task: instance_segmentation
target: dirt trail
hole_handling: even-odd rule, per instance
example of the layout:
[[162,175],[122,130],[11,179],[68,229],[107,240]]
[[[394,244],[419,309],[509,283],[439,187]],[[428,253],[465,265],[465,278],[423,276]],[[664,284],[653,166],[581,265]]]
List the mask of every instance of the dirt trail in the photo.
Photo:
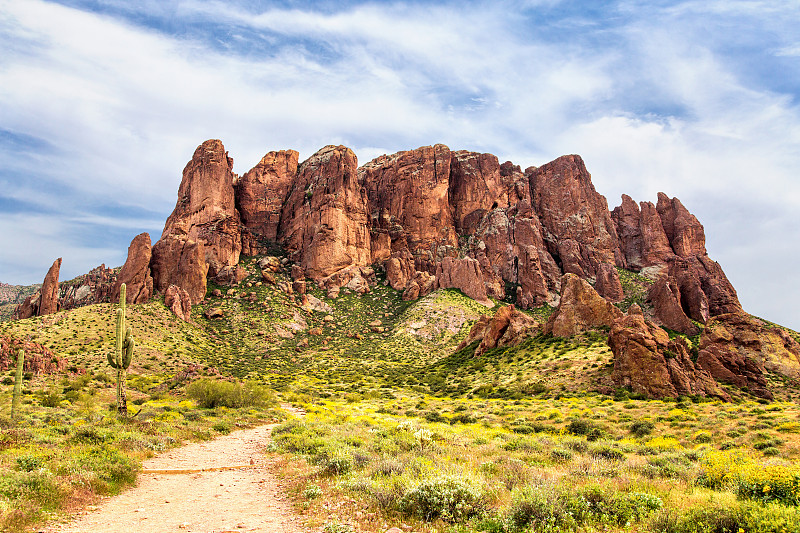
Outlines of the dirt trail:
[[[303,529],[276,479],[268,470],[269,462],[262,450],[270,440],[270,433],[275,424],[237,431],[210,441],[190,444],[145,461],[136,486],[122,494],[104,501],[97,508],[69,523],[52,525],[46,532],[55,533],[89,532],[108,533],[215,532],[262,532],[303,533]],[[292,409],[298,416],[304,413]]]

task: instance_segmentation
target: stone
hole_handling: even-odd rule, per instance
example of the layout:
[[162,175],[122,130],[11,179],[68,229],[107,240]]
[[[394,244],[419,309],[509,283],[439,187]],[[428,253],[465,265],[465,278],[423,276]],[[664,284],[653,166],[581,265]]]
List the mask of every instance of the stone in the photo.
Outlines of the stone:
[[271,285],[275,285],[275,278],[273,273],[267,270],[263,270],[261,274],[261,278],[263,282],[268,284]]
[[568,273],[561,278],[561,296],[559,305],[555,312],[551,315],[544,329],[545,333],[560,337],[570,337],[589,330],[605,326],[610,327],[616,319],[621,318],[624,314],[610,302],[601,297],[588,282],[574,274]]
[[459,259],[449,257],[445,257],[437,268],[436,277],[436,284],[437,288],[455,288],[459,289],[467,296],[488,307],[495,305],[488,299],[483,281],[483,277],[478,261],[470,257]]
[[148,233],[142,233],[134,237],[129,247],[126,261],[120,270],[111,292],[111,302],[117,302],[119,298],[121,283],[126,283],[126,302],[133,304],[145,303],[152,297],[154,288],[153,279],[150,273],[151,249],[151,240]]
[[114,269],[107,268],[102,264],[87,273],[68,281],[59,283],[59,310],[67,310],[97,303],[111,302],[112,291],[117,279],[117,274]]
[[483,153],[478,153],[463,150],[451,152],[448,197],[453,209],[453,220],[457,234],[473,234],[486,213],[492,210],[509,206],[508,189],[505,182],[510,181],[509,174],[501,173],[499,161],[495,155]]
[[243,232],[243,254],[254,255],[259,252],[258,239],[277,240],[283,203],[297,175],[299,153],[293,150],[269,151],[256,166],[241,176],[235,186],[236,205],[240,213],[242,224],[247,231]]
[[651,398],[673,398],[683,395],[711,396],[730,401],[730,396],[721,388],[707,371],[694,364],[689,356],[686,342],[680,338],[671,341],[667,332],[656,326],[647,323],[639,307],[634,304],[629,311],[628,315],[615,320],[612,325],[608,342],[614,356],[613,379],[617,387],[623,387]]
[[528,337],[539,332],[540,328],[536,320],[516,309],[514,305],[508,305],[499,308],[492,317],[484,315],[474,324],[466,338],[457,347],[456,352],[477,341],[481,341],[474,351],[474,358],[483,355],[486,351],[499,346],[512,346],[518,344]]
[[[165,293],[164,303],[175,315],[182,320],[187,322],[191,320],[191,307],[192,305],[191,298],[185,290],[175,285],[171,285]],[[206,318],[218,318],[215,316],[210,316],[206,314]]]
[[609,263],[601,263],[597,269],[595,285],[594,287],[600,296],[613,303],[619,302],[623,300],[625,296],[621,283],[618,272],[615,266]]
[[585,279],[594,275],[600,263],[610,263],[621,267],[625,265],[614,223],[610,215],[606,199],[596,191],[582,159],[576,155],[566,155],[533,170],[528,175],[532,197],[532,205],[541,222],[544,241],[550,254],[560,262],[565,273],[573,273]]
[[217,284],[227,286],[234,286],[238,285],[247,277],[248,273],[246,269],[238,265],[234,266],[228,266],[222,267],[214,278],[214,280]]
[[295,293],[301,295],[307,294],[306,293],[306,282],[303,280],[295,280],[292,284],[292,288],[294,292]]
[[[301,308],[307,311],[312,311],[330,313],[334,311],[332,307],[318,298],[310,294],[306,294]],[[325,317],[325,321],[332,321],[334,320],[332,316],[329,315]]]
[[204,316],[208,319],[218,319],[223,317],[224,313],[222,309],[218,307],[208,308],[204,313]]
[[662,326],[689,336],[696,335],[700,331],[685,313],[681,305],[682,300],[680,290],[675,280],[663,275],[649,289],[647,295],[647,301],[653,305],[655,318]]
[[718,264],[706,256],[688,258],[674,257],[669,261],[667,275],[673,280],[681,295],[681,305],[686,315],[695,320],[704,323],[711,317],[722,314],[741,313],[742,308],[735,290]]
[[343,146],[326,146],[300,165],[297,178],[283,207],[279,237],[289,252],[289,257],[305,271],[305,275],[315,281],[320,280],[349,267],[367,266],[371,264],[370,234],[368,223],[368,207],[366,190],[360,184],[357,173],[357,158],[351,150]]
[[268,271],[274,273],[280,272],[283,268],[281,259],[277,257],[273,256],[268,256],[260,259],[257,264],[262,271]]
[[23,366],[23,372],[31,372],[36,375],[45,374],[51,374],[65,371],[68,363],[66,359],[58,356],[50,349],[36,342],[21,340],[11,336],[0,335],[0,371],[16,370],[17,358],[17,353],[20,348],[26,351]]
[[163,293],[172,283],[189,292],[194,304],[198,302],[205,296],[207,275],[216,276],[222,268],[237,265],[241,248],[240,216],[235,204],[233,163],[220,140],[207,140],[196,149],[191,160],[184,169],[175,208],[167,220],[161,237],[152,249],[151,269],[155,288]]
[[665,262],[674,255],[671,245],[663,227],[661,218],[652,202],[642,202],[638,205],[627,195],[622,194],[622,204],[612,211],[611,216],[614,221],[620,243],[621,249],[626,261],[628,268],[636,270]]
[[214,289],[212,292],[212,296],[217,297],[217,298],[222,297],[222,293],[220,289]]

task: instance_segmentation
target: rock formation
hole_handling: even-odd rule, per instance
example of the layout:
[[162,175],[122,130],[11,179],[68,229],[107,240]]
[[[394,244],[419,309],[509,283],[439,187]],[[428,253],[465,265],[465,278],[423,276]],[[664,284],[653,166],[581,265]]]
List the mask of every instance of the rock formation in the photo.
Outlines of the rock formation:
[[118,275],[111,292],[111,301],[116,303],[119,299],[121,284],[126,283],[126,299],[128,303],[138,304],[147,302],[153,296],[153,280],[150,273],[151,249],[151,241],[148,233],[142,233],[134,237],[129,247],[127,258]]
[[638,305],[634,304],[629,310],[628,315],[615,320],[612,326],[608,341],[614,355],[613,380],[618,387],[624,387],[651,398],[675,397],[682,395],[714,396],[729,401],[730,397],[714,380],[708,372],[693,363],[688,353],[687,345],[682,339],[670,340],[668,333],[659,327],[647,323]]
[[650,266],[664,263],[674,254],[657,209],[651,202],[641,202],[639,206],[627,195],[622,195],[622,204],[612,211],[611,216],[615,223],[621,249],[629,268],[637,270]]
[[175,285],[170,285],[165,293],[164,303],[177,317],[184,321],[191,321],[191,309],[192,301],[187,291]]
[[767,388],[766,372],[773,372],[796,381],[800,379],[800,345],[790,336],[781,329],[769,326],[759,320],[742,313],[731,313],[717,316],[708,322],[700,340],[700,349],[697,360],[698,365],[706,370],[718,381],[731,384],[748,390],[759,397],[771,399],[772,395]]
[[59,310],[59,284],[58,279],[62,258],[58,258],[50,267],[44,279],[41,289],[27,298],[20,304],[16,308],[13,318],[18,319],[25,319],[34,316],[42,316],[54,313]]
[[647,300],[653,305],[655,318],[661,325],[672,330],[677,331],[686,335],[696,335],[699,331],[697,327],[685,313],[682,307],[682,298],[680,290],[674,279],[667,276],[663,276],[650,287],[647,296]]
[[436,275],[436,284],[438,288],[456,288],[461,290],[464,294],[477,301],[489,307],[494,306],[487,296],[483,279],[478,261],[472,258],[457,259],[445,256],[437,268]]
[[24,341],[8,336],[0,336],[0,371],[5,371],[16,367],[17,353],[20,348],[25,349],[25,356],[23,370],[26,372],[31,372],[35,374],[48,374],[65,370],[67,365],[66,359],[56,356],[52,350],[40,344],[30,341]]
[[516,309],[514,305],[508,305],[499,308],[493,316],[483,315],[473,326],[468,335],[458,346],[455,350],[460,350],[476,341],[480,341],[474,352],[475,358],[483,355],[486,351],[499,346],[510,346],[518,344],[527,337],[538,331],[538,324],[535,319]]
[[609,213],[606,199],[596,191],[582,159],[577,154],[561,157],[530,172],[529,177],[532,194],[533,206],[541,221],[544,232],[544,240],[549,252],[561,265],[563,272],[575,274],[585,279],[594,275],[599,265],[605,262],[625,267],[624,259],[619,249],[619,242],[614,224]]
[[658,193],[657,211],[666,235],[675,254],[684,258],[703,256],[707,255],[705,244],[705,238],[704,229],[695,216],[690,213],[677,198],[670,199],[663,193]]
[[297,173],[299,153],[293,150],[284,150],[268,152],[256,166],[241,177],[235,187],[237,207],[241,217],[242,227],[242,254],[255,255],[259,250],[258,242],[260,239],[277,240],[283,204]]
[[594,287],[600,296],[611,302],[621,302],[624,298],[624,294],[620,279],[619,274],[615,266],[609,263],[601,263],[597,269],[595,285]]
[[623,315],[619,309],[599,295],[588,282],[574,274],[568,273],[563,276],[561,283],[562,291],[559,305],[555,312],[551,315],[545,327],[545,332],[560,337],[570,337],[585,331],[602,326],[610,327],[614,321]]
[[117,275],[115,269],[107,268],[103,264],[76,278],[59,284],[59,310],[72,309],[88,305],[110,301],[112,291]]
[[[361,187],[357,173],[357,158],[351,150],[343,146],[327,146],[302,163],[283,208],[279,236],[289,252],[290,257],[304,269],[306,277],[321,282],[325,278],[351,267],[368,266],[372,263],[366,189]],[[341,279],[342,285],[350,280]]]
[[209,140],[200,145],[184,169],[175,209],[167,220],[161,238],[154,246],[152,252],[151,270],[156,289],[163,292],[173,283],[188,292],[194,303],[200,301],[205,295],[207,275],[215,276],[223,267],[237,265],[241,248],[240,217],[235,205],[233,162],[219,140]]

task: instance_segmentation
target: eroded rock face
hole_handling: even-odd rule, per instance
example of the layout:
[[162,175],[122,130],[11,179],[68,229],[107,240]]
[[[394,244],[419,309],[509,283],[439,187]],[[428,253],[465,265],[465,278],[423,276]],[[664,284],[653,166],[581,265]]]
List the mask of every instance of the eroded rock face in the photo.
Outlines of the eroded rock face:
[[685,343],[682,339],[670,340],[669,335],[663,329],[647,323],[638,306],[634,304],[629,311],[628,315],[615,320],[612,326],[608,341],[614,355],[614,365],[613,378],[617,387],[625,387],[651,398],[676,397],[680,395],[690,395],[713,396],[729,401],[730,397],[714,380],[710,374],[692,362]]
[[683,258],[675,257],[669,261],[668,275],[675,283],[681,295],[681,304],[684,311],[690,318],[705,323],[710,317],[730,313],[742,313],[742,308],[735,290],[718,264],[706,256]]
[[563,276],[561,283],[562,290],[560,303],[556,311],[552,314],[545,327],[545,332],[560,337],[570,337],[597,327],[604,326],[610,327],[615,320],[623,316],[622,312],[610,302],[601,297],[588,282],[574,274],[568,273]]
[[445,257],[439,265],[436,274],[436,284],[438,288],[455,288],[459,289],[467,296],[490,307],[493,305],[487,297],[479,264],[475,259],[467,257],[462,259],[457,259],[450,257]]
[[24,349],[25,353],[23,368],[24,372],[32,372],[35,374],[48,374],[65,370],[67,366],[67,360],[61,357],[57,357],[52,350],[40,344],[30,341],[24,341],[8,336],[0,336],[0,371],[4,371],[16,368],[17,358],[17,353],[20,348]]
[[449,184],[449,202],[453,207],[454,223],[457,234],[473,234],[475,230],[487,212],[498,207],[508,207],[509,203],[508,192],[510,175],[501,173],[499,161],[495,155],[463,151],[451,152]]
[[151,249],[151,241],[148,233],[142,233],[133,238],[128,250],[128,255],[125,263],[119,273],[111,291],[111,300],[116,303],[119,299],[121,284],[126,283],[126,302],[133,304],[145,303],[152,297],[154,284],[150,273]]
[[516,345],[529,336],[539,332],[538,324],[535,319],[521,312],[512,305],[500,307],[493,316],[484,315],[474,324],[467,337],[458,346],[455,350],[460,350],[476,341],[481,341],[474,353],[475,358],[483,355],[486,351],[499,346],[505,346]]
[[233,162],[219,140],[209,140],[200,145],[184,169],[175,209],[167,220],[161,238],[153,248],[151,269],[155,288],[163,292],[171,285],[177,285],[187,291],[195,303],[205,295],[207,275],[215,276],[223,267],[237,265],[241,249],[240,218],[235,205]]
[[771,327],[761,321],[743,313],[731,313],[717,316],[709,320],[701,337],[697,364],[706,370],[717,380],[747,389],[754,394],[771,400],[772,396],[767,387],[766,372],[772,372],[795,380],[800,379],[800,345],[790,336],[780,329]]
[[243,227],[242,238],[243,254],[254,255],[259,252],[258,239],[277,240],[282,207],[297,174],[299,153],[293,150],[284,150],[268,152],[256,166],[241,177],[235,185],[236,204],[240,214]]
[[114,269],[107,268],[102,264],[87,273],[68,282],[60,282],[59,287],[59,310],[73,309],[82,306],[111,301],[112,292],[117,276]]
[[662,225],[673,250],[676,255],[686,258],[706,255],[704,228],[693,214],[689,212],[677,198],[669,199],[666,194],[659,192],[658,197],[657,211],[661,219]]
[[614,209],[611,215],[614,221],[622,252],[630,269],[638,270],[650,266],[666,262],[674,253],[664,229],[661,218],[655,206],[650,202],[641,202],[639,206],[627,195],[622,195],[622,204]]
[[596,191],[591,181],[591,177],[579,155],[569,155],[561,157],[530,172],[529,177],[534,209],[538,215],[544,230],[544,240],[551,255],[559,261],[565,273],[572,273],[584,278],[592,277],[602,262],[625,266],[614,224],[609,213],[606,199]]
[[187,291],[176,285],[170,285],[170,286],[165,293],[164,303],[177,317],[184,321],[191,321],[191,309],[192,303],[191,298]]
[[686,314],[681,306],[682,299],[680,290],[675,281],[667,276],[663,276],[652,285],[648,292],[647,299],[653,306],[656,320],[663,326],[675,331],[691,336],[695,335],[700,331]]
[[316,281],[330,276],[341,270],[351,267],[367,266],[371,264],[371,252],[366,190],[361,187],[357,173],[357,158],[351,150],[343,146],[326,146],[300,165],[296,181],[283,208],[282,220],[279,234],[293,259],[305,270],[306,276]]
[[372,262],[383,262],[394,256],[409,265],[402,267],[408,272],[413,259],[413,271],[423,271],[434,274],[438,262],[448,255],[454,256],[458,241],[449,199],[449,187],[451,152],[447,146],[439,144],[379,157],[359,168],[359,178],[367,191],[369,201],[372,235]]
[[58,310],[59,278],[60,267],[62,262],[62,258],[58,258],[51,266],[46,275],[43,282],[39,307],[37,315],[42,316],[54,313]]
[[611,302],[621,302],[624,298],[624,294],[618,272],[615,266],[608,263],[601,263],[598,267],[596,275],[595,290],[605,299]]

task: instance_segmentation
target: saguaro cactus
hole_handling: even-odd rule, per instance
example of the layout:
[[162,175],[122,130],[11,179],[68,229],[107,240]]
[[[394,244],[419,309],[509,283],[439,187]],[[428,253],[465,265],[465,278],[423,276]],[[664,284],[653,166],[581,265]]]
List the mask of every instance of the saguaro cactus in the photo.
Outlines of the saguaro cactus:
[[22,386],[24,358],[24,349],[19,349],[17,353],[17,363],[13,395],[11,413],[12,419],[15,418],[18,409]]
[[121,284],[120,291],[119,307],[116,313],[116,341],[114,353],[109,352],[108,357],[108,361],[111,367],[117,370],[117,410],[120,415],[127,416],[127,405],[125,387],[126,372],[132,360],[135,346],[135,341],[131,333],[131,328],[126,326],[125,310],[126,296],[126,284]]

